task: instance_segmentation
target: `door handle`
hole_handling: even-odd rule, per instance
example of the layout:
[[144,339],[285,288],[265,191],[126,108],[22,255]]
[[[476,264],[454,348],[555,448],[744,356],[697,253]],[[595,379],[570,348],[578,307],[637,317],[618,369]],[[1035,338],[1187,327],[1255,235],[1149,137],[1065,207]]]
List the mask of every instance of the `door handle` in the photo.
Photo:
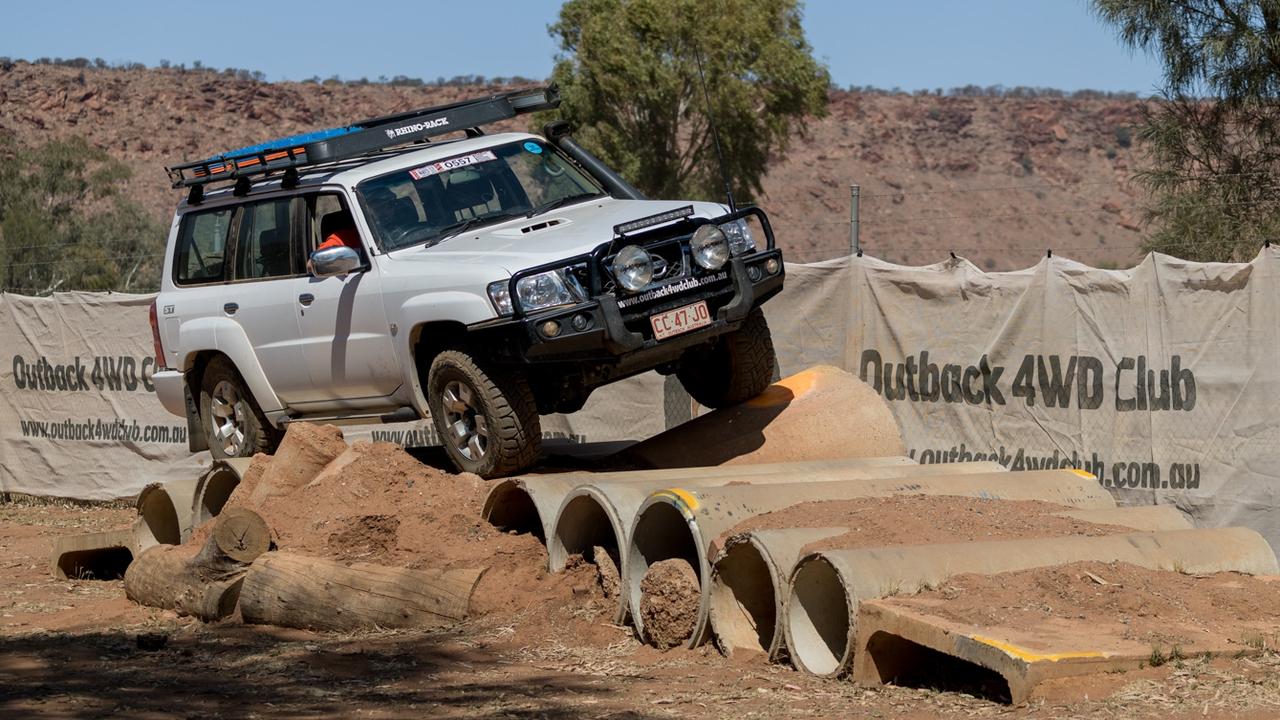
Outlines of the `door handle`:
[[236,313],[238,309],[238,304],[233,302],[225,303],[223,307],[225,313],[232,315]]
[[314,301],[314,295],[310,293],[306,293],[299,295],[299,302],[304,306],[310,306]]

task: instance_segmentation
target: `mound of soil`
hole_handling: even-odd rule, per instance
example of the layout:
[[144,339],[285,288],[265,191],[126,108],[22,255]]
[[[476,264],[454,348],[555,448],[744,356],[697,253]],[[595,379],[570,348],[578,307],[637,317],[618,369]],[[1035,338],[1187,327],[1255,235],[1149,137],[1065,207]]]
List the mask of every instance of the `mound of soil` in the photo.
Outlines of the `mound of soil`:
[[894,496],[890,497],[804,503],[748,519],[725,534],[716,543],[722,548],[726,537],[751,531],[795,527],[825,527],[848,528],[847,532],[806,546],[806,552],[843,548],[964,542],[990,540],[1039,538],[1072,535],[1093,536],[1133,532],[1130,528],[1082,521],[1056,515],[1070,509],[1055,504],[1037,501],[1017,501],[947,496]]
[[[530,607],[546,604],[568,604],[576,596],[601,594],[598,582],[584,582],[577,576],[595,569],[552,575],[546,572],[545,549],[535,536],[504,533],[481,519],[481,506],[490,486],[476,474],[454,474],[423,464],[394,444],[357,442],[348,448],[338,428],[291,424],[276,456],[257,455],[242,481],[228,501],[227,507],[246,506],[260,513],[272,529],[278,546],[293,552],[345,562],[363,562],[419,569],[487,568],[473,598],[473,613],[514,615]],[[203,526],[195,535],[195,542],[203,538],[209,530]]]
[[959,575],[948,580],[945,586],[910,598],[928,603],[930,613],[958,622],[979,626],[1034,630],[1050,618],[1080,621],[1081,626],[1104,630],[1169,651],[1176,647],[1189,654],[1194,652],[1198,641],[1221,637],[1251,649],[1275,648],[1280,637],[1280,595],[1277,583],[1238,573],[1223,573],[1201,576],[1147,569],[1125,563],[1083,562],[996,575]]
[[647,571],[641,582],[640,612],[646,637],[651,644],[660,649],[677,647],[687,641],[695,629],[700,597],[700,586],[697,571],[685,559],[673,558],[654,563]]

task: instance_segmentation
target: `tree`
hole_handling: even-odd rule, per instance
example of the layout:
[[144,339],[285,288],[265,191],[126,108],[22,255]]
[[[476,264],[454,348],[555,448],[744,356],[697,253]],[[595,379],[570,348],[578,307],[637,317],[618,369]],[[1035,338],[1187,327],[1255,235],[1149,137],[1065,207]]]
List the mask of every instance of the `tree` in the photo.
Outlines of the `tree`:
[[37,295],[58,290],[112,290],[140,292],[157,289],[164,230],[138,206],[119,196],[118,189],[131,173],[128,168],[80,138],[52,141],[36,149],[19,148],[9,137],[0,138],[0,289]]
[[[814,60],[801,26],[801,10],[798,0],[567,0],[550,31],[561,47],[551,79],[560,86],[563,101],[559,114],[575,123],[577,139],[649,196],[664,198],[691,197],[709,199],[723,197],[723,188],[697,67],[697,52],[701,55],[712,109],[736,200],[746,200],[761,193],[761,178],[786,149],[792,130],[804,127],[806,117],[825,115],[829,77],[826,68]],[[536,121],[550,120],[551,113],[543,113]]]
[[1121,41],[1133,48],[1157,54],[1164,62],[1163,101],[1148,107],[1140,135],[1150,154],[1151,168],[1137,175],[1153,194],[1147,215],[1156,226],[1145,248],[1196,260],[1222,261],[1251,259],[1263,242],[1280,234],[1280,35],[1280,3],[1276,0],[1094,0],[1095,10],[1102,19],[1116,27]]

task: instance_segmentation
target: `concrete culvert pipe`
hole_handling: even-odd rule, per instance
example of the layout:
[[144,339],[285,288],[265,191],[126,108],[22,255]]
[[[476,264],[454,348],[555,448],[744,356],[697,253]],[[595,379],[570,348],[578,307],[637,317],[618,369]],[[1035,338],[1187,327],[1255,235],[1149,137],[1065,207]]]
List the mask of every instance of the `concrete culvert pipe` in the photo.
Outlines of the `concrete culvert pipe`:
[[137,528],[139,545],[146,547],[156,544],[176,545],[182,543],[182,533],[178,512],[169,494],[160,483],[154,483],[145,487],[139,495],[136,504],[141,521]]
[[[545,542],[553,535],[560,509],[570,491],[579,486],[603,483],[640,484],[647,488],[640,500],[651,490],[674,483],[711,481],[717,479],[728,482],[764,475],[794,476],[828,472],[836,468],[920,467],[912,460],[904,456],[890,456],[826,461],[811,461],[728,467],[688,468],[590,473],[576,472],[559,474],[529,475],[505,479],[494,485],[483,504],[482,517],[496,527],[506,530],[532,533]],[[562,569],[568,555],[552,550],[548,569],[555,571]],[[629,512],[620,527],[624,527],[632,520]]]
[[194,492],[191,526],[195,528],[220,514],[230,496],[239,485],[252,462],[251,458],[230,458],[214,461],[208,470],[198,479]]
[[869,385],[842,369],[822,364],[782,379],[745,403],[712,411],[628,448],[626,455],[644,466],[665,468],[730,464],[736,465],[803,460],[901,455],[906,453],[896,422],[885,400]]
[[[621,575],[625,571],[630,543],[629,529],[640,507],[654,491],[668,487],[669,479],[651,480],[643,472],[608,474],[630,476],[614,482],[597,481],[581,485],[569,491],[556,515],[554,528],[547,537],[549,569],[554,572],[563,569],[571,555],[578,554],[590,559],[596,546],[605,549]],[[734,468],[724,467],[683,470],[685,477],[676,479],[686,488],[848,481],[858,479],[915,477],[950,474],[1003,472],[997,463],[986,462],[923,466],[912,464],[888,463],[879,458],[792,463]],[[622,591],[619,595],[615,622],[624,622],[631,611],[628,593]],[[764,467],[780,470],[770,473],[761,472]]]
[[800,670],[830,677],[850,668],[853,658],[858,603],[865,600],[915,592],[942,584],[951,576],[967,573],[994,574],[1085,561],[1130,563],[1145,568],[1197,574],[1231,571],[1257,575],[1277,573],[1275,552],[1255,530],[1241,528],[1183,530],[1095,537],[1074,536],[1053,538],[821,551],[802,557],[792,574],[783,616],[785,639],[792,662]]
[[[788,580],[805,547],[824,539],[844,534],[849,528],[791,528],[753,531],[730,537],[714,561],[709,589],[709,619],[712,636],[721,652],[728,656],[739,651],[767,653],[769,660],[778,660],[785,646],[783,626],[783,605],[788,593]],[[1170,505],[1065,510],[1054,514],[1096,524],[1120,526],[1138,531],[1149,532],[1189,529],[1193,526],[1182,513]]]
[[709,589],[709,622],[717,646],[727,657],[739,652],[765,653],[770,661],[777,659],[782,649],[781,610],[790,571],[807,545],[846,533],[848,529],[843,527],[826,528],[791,528],[783,530],[761,530],[730,537],[714,562]]
[[989,463],[920,466],[915,474],[821,482],[669,488],[655,492],[646,499],[637,512],[626,545],[622,587],[640,638],[646,637],[642,620],[637,617],[641,583],[650,565],[667,558],[685,556],[672,554],[677,549],[695,559],[703,592],[698,625],[687,646],[695,647],[707,639],[708,626],[710,561],[720,549],[712,543],[747,519],[804,502],[904,495],[946,495],[1017,500],[1039,500],[1077,508],[1114,507],[1114,500],[1089,473],[1071,470],[1058,470],[1011,473],[1003,471],[991,472]]

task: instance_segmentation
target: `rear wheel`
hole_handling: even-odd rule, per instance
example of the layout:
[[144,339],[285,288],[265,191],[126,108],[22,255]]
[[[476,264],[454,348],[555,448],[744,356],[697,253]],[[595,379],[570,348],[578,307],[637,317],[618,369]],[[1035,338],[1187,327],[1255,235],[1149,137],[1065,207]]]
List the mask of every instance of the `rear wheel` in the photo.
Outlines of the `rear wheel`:
[[452,462],[461,470],[489,478],[512,474],[530,467],[538,457],[541,433],[539,417],[534,396],[525,378],[517,373],[483,367],[464,351],[452,350],[440,353],[431,363],[426,384],[426,397],[435,427]]
[[211,455],[217,459],[232,457],[249,457],[259,452],[272,453],[278,442],[278,434],[265,418],[240,375],[231,362],[225,358],[219,357],[209,362],[202,376],[200,395],[200,420]]
[[756,307],[737,330],[722,336],[710,347],[690,350],[682,358],[676,375],[685,389],[700,405],[711,408],[722,408],[740,403],[762,393],[776,377],[776,359],[767,322],[761,310]]

